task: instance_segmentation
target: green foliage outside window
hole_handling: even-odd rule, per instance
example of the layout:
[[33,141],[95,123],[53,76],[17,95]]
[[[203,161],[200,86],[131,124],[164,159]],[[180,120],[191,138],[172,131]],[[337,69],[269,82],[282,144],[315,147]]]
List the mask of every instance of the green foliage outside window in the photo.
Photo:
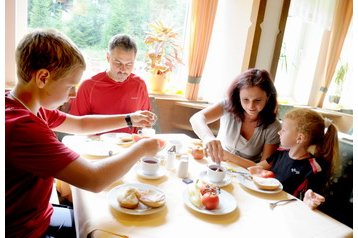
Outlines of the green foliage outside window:
[[144,41],[145,33],[148,29],[148,24],[153,21],[159,19],[183,31],[185,21],[187,5],[187,1],[180,0],[98,0],[28,0],[28,20],[29,28],[39,28],[37,27],[55,28],[63,32],[71,38],[81,49],[102,50],[107,48],[108,40],[114,35],[120,33],[131,35],[136,40],[138,47],[138,51],[137,60],[144,62],[146,47]]

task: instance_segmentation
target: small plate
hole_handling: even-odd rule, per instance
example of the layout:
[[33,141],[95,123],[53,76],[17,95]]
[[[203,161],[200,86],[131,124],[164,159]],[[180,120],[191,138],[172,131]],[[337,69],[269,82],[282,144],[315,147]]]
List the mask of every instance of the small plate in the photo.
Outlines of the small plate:
[[140,202],[138,207],[134,209],[129,209],[121,207],[117,199],[118,193],[127,188],[128,187],[133,187],[139,189],[148,190],[146,189],[154,190],[158,192],[163,193],[161,190],[154,186],[148,184],[134,183],[131,183],[127,184],[123,184],[115,187],[110,190],[107,195],[107,199],[109,203],[110,206],[114,209],[118,211],[126,214],[137,215],[147,215],[155,213],[162,211],[165,207],[165,205],[162,206],[158,208],[151,208],[141,203]]
[[222,189],[219,195],[219,207],[216,209],[212,210],[208,210],[203,207],[200,207],[200,208],[196,206],[190,201],[188,189],[185,189],[183,196],[184,204],[193,210],[203,214],[214,215],[222,215],[227,214],[232,212],[236,209],[237,205],[237,203],[234,197],[229,193],[223,190]]
[[134,140],[132,139],[132,140],[127,142],[123,142],[122,139],[123,138],[128,137],[126,138],[134,138],[133,137],[131,134],[127,133],[107,133],[100,135],[100,140],[108,142],[115,143],[115,144],[124,146],[133,144],[134,142]]
[[281,183],[280,184],[279,188],[276,190],[267,190],[259,189],[254,183],[252,179],[249,179],[246,177],[240,175],[237,177],[240,184],[247,188],[257,192],[269,194],[274,194],[278,193],[282,191],[283,187]]
[[111,144],[107,142],[101,141],[88,141],[83,144],[82,153],[80,154],[84,154],[92,156],[104,157],[111,156],[118,153],[123,150],[123,149],[118,146],[114,144]]
[[148,175],[143,173],[143,171],[140,167],[139,164],[136,168],[136,172],[139,177],[146,179],[155,180],[155,179],[159,179],[166,175],[166,169],[161,166],[159,168],[157,171],[157,173],[153,175]]
[[204,181],[208,183],[214,184],[215,185],[219,187],[223,187],[228,185],[230,184],[232,180],[231,175],[227,173],[223,181],[219,182],[214,182],[210,181],[208,176],[207,175],[207,171],[202,171],[199,175],[200,178]]

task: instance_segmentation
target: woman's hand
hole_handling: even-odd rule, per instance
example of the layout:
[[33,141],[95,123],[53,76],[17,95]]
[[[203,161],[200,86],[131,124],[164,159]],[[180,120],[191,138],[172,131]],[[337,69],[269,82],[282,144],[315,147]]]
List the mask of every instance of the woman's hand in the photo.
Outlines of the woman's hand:
[[135,112],[130,114],[131,120],[134,127],[150,127],[154,125],[157,119],[157,116],[153,113],[149,111],[137,111]]
[[214,139],[205,143],[205,152],[206,156],[210,156],[211,157],[213,162],[218,163],[224,160],[224,150],[222,147],[220,140],[216,139]]
[[312,209],[314,209],[318,207],[319,205],[325,201],[325,198],[321,195],[312,191],[310,188],[309,190],[307,190],[304,196],[303,202]]

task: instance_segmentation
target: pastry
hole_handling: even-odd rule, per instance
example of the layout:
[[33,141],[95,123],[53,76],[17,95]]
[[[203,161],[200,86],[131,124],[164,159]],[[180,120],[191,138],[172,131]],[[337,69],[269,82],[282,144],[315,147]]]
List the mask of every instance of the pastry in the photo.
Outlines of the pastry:
[[163,193],[153,190],[139,190],[138,193],[138,198],[140,202],[147,206],[154,208],[160,207],[164,205],[165,203],[165,196]]
[[128,135],[130,136],[125,136],[121,137],[121,142],[125,143],[130,142],[134,141],[133,140],[133,139],[132,135]]
[[129,187],[129,188],[124,189],[118,196],[117,199],[121,207],[132,209],[137,208],[139,203],[138,197],[137,195],[138,191],[134,188]]
[[260,189],[265,190],[277,190],[279,187],[281,183],[277,179],[273,178],[262,178],[257,176],[253,176],[253,181],[256,186]]

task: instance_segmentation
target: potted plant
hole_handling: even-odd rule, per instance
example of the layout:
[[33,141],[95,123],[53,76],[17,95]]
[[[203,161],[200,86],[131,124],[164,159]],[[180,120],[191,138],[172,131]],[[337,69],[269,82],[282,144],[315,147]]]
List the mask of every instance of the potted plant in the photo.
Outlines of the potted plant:
[[177,43],[178,33],[171,28],[167,26],[159,20],[149,24],[150,31],[146,32],[145,43],[148,47],[148,50],[146,55],[147,65],[147,69],[151,74],[152,76],[150,80],[151,84],[152,91],[159,92],[163,92],[168,78],[167,79],[168,74],[172,72],[176,67],[178,63],[183,64],[181,57],[182,50],[181,46]]
[[344,81],[345,79],[348,68],[348,63],[344,63],[346,64],[341,64],[336,74],[336,76],[334,80],[335,85],[335,89],[332,95],[329,96],[329,102],[337,104],[339,103],[342,90]]

